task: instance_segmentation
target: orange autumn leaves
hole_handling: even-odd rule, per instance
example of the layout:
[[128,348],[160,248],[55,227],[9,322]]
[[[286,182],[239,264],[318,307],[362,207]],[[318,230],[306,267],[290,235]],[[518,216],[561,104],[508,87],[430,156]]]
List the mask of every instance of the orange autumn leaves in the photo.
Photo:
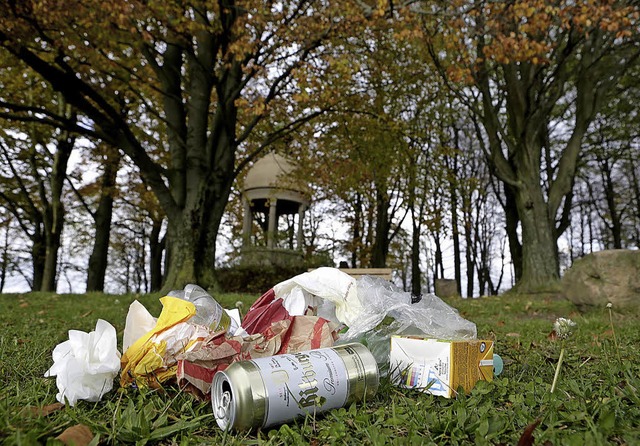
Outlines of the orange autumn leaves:
[[470,4],[467,0],[450,3],[449,9],[439,11],[439,22],[431,38],[440,40],[444,57],[448,62],[447,69],[450,79],[456,82],[472,83],[475,70],[489,62],[504,64],[528,62],[537,65],[548,65],[556,52],[569,43],[588,39],[595,33],[600,33],[610,42],[619,45],[636,36],[640,15],[639,7],[631,3],[595,0],[576,2],[570,1],[527,0],[511,2],[481,2]]

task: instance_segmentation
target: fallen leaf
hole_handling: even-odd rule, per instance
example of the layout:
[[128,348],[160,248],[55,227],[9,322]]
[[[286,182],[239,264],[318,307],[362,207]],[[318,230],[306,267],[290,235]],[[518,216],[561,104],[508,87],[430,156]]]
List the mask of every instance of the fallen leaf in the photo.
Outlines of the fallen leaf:
[[93,313],[93,310],[90,310],[85,313],[81,315],[80,314],[80,318],[84,318],[88,316]]
[[92,441],[94,436],[89,427],[86,426],[86,425],[80,424],[68,428],[55,439],[62,441],[65,445],[74,446],[86,446]]
[[513,333],[508,333],[504,336],[511,337],[520,337],[520,334],[519,333],[511,332]]
[[555,329],[554,328],[547,336],[547,338],[554,341],[558,339],[557,333]]
[[526,427],[517,444],[517,446],[534,446],[534,439],[533,432],[538,425],[539,425],[542,420],[538,419],[533,423]]
[[64,404],[57,402],[43,407],[39,407],[29,406],[24,409],[34,416],[45,417],[56,411],[60,410],[64,408]]
[[29,307],[29,303],[28,302],[24,302],[20,304],[19,307],[24,308]]

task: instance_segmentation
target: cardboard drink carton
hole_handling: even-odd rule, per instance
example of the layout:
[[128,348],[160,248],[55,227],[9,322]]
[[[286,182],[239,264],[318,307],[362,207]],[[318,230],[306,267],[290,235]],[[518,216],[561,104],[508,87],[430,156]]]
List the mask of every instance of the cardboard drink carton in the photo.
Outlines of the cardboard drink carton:
[[493,381],[493,340],[450,341],[431,339],[413,336],[403,336],[397,335],[391,337],[390,364],[390,370],[392,382],[401,387],[419,389],[432,394],[449,398],[455,395],[460,387],[466,392],[470,391],[478,380]]

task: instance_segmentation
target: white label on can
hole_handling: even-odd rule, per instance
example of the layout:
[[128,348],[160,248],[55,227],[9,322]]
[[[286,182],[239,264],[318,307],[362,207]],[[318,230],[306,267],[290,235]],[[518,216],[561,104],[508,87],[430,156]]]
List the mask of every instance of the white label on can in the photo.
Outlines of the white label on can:
[[341,407],[345,404],[349,390],[348,375],[344,363],[338,354],[329,348],[290,354],[286,354],[252,360],[259,369],[265,385],[267,396],[267,412],[264,427],[293,419],[297,416]]

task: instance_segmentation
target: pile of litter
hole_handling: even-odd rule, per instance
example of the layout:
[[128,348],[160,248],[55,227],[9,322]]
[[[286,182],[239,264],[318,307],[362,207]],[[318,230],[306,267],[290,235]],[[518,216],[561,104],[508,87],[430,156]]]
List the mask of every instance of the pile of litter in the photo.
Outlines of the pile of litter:
[[[418,299],[384,279],[367,276],[356,279],[335,268],[319,268],[274,285],[255,302],[241,320],[239,310],[226,310],[201,287],[191,284],[160,299],[163,309],[156,319],[138,300],[131,303],[125,325],[122,355],[117,348],[116,331],[110,323],[98,319],[95,331],[86,333],[70,329],[69,340],[58,345],[53,352],[54,363],[44,376],[55,376],[58,389],[57,401],[74,406],[78,400],[98,401],[113,388],[114,380],[119,376],[122,387],[157,387],[172,380],[199,399],[212,399],[214,413],[221,427],[249,427],[253,424],[275,424],[312,410],[336,407],[353,399],[358,400],[376,388],[379,376],[391,374],[394,381],[403,387],[448,388],[442,395],[451,396],[461,384],[466,390],[479,379],[493,379],[493,347],[491,341],[477,341],[475,324],[461,317],[456,310],[431,293]],[[276,383],[262,389],[261,404],[285,404],[281,417],[269,423],[254,413],[245,426],[239,421],[245,406],[239,395],[252,391],[251,383],[246,384],[248,390],[235,388],[233,379],[250,380],[269,369],[276,376],[275,370],[285,370],[279,379],[286,390],[279,395],[272,388]],[[467,351],[464,360],[477,359],[478,376],[452,381],[453,362],[445,369],[431,363],[454,360],[460,345],[478,346],[478,359]],[[364,383],[358,394],[348,394],[331,404],[317,390],[316,383],[324,372],[338,388],[346,380],[353,380],[353,389]],[[436,351],[425,343],[430,340],[439,340]],[[318,368],[314,361],[337,365]],[[295,384],[300,397],[295,396],[289,388]],[[217,380],[224,389],[211,389]],[[429,358],[425,351],[438,358]]]

